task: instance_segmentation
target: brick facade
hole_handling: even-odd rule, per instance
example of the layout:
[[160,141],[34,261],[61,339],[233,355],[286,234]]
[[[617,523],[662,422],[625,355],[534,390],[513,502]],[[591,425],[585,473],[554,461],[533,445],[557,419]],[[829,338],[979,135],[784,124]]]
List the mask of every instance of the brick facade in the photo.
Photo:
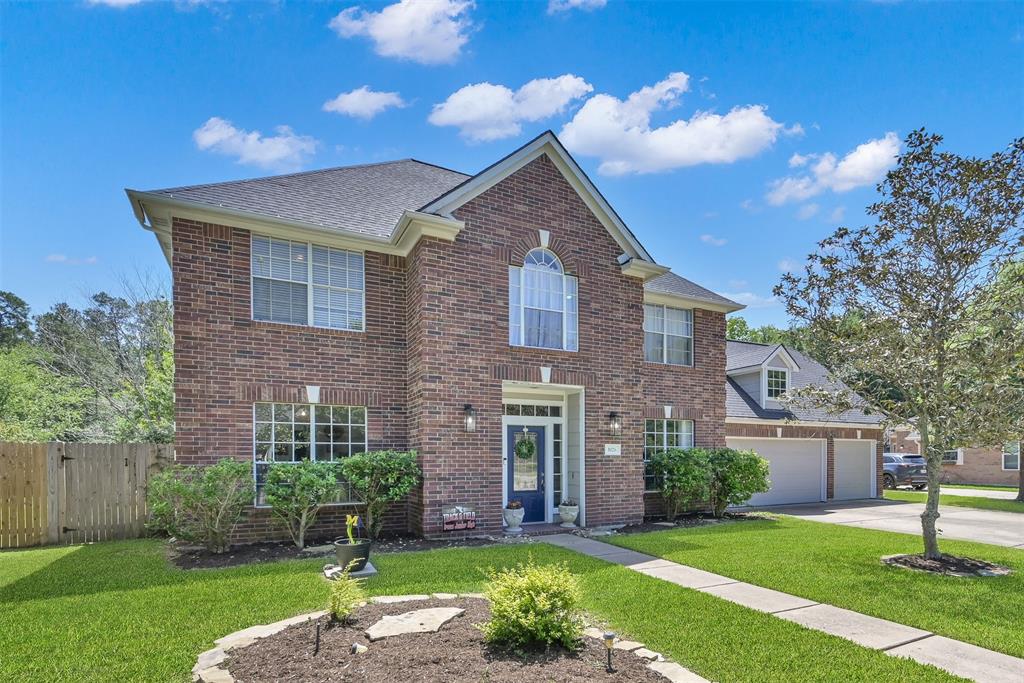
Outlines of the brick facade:
[[963,448],[962,464],[943,463],[943,483],[954,484],[967,484],[1017,486],[1019,482],[1019,470],[1003,470],[1002,465],[1002,448],[972,448]]

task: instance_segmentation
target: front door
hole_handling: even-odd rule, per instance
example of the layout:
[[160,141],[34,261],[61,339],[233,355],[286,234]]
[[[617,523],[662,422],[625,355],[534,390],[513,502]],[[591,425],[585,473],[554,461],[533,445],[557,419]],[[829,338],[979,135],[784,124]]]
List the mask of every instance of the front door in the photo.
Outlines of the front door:
[[[507,477],[507,497],[509,501],[520,500],[525,511],[523,522],[545,522],[545,478],[544,474],[545,452],[545,426],[518,426],[508,425],[507,430],[507,449],[508,454]],[[525,440],[533,444],[533,448],[522,448],[517,452],[517,444]]]

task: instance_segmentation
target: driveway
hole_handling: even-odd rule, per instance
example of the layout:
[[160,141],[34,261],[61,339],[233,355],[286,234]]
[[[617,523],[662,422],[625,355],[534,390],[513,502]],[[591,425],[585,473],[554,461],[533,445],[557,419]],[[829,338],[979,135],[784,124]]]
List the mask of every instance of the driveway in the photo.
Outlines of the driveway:
[[[769,506],[754,509],[789,515],[812,521],[920,535],[921,531],[920,516],[924,509],[924,504],[871,499],[867,500],[785,506]],[[937,523],[941,538],[966,540],[1024,549],[1024,514],[939,506],[941,515]]]

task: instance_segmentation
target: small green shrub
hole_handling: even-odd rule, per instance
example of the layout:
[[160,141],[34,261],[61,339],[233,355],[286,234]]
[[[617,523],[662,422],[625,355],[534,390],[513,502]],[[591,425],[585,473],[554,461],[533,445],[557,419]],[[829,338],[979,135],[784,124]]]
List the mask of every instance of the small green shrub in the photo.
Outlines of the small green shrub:
[[728,448],[718,448],[710,451],[711,484],[710,497],[715,517],[722,518],[727,506],[745,504],[753,494],[767,491],[770,487],[768,462],[753,451],[741,451]]
[[342,474],[366,505],[365,519],[367,531],[372,539],[377,539],[383,520],[383,515],[389,505],[405,497],[420,481],[420,469],[416,461],[416,452],[386,451],[369,452],[350,456],[341,461]]
[[211,466],[180,466],[168,468],[151,478],[148,486],[147,499],[150,516],[147,526],[154,531],[159,531],[187,541],[201,543],[212,552],[221,553],[228,549],[232,532],[247,508],[253,504],[254,488],[251,463],[225,458]]
[[335,462],[306,460],[295,463],[274,463],[269,466],[264,487],[266,502],[271,508],[273,515],[285,525],[295,545],[300,549],[304,547],[306,531],[314,522],[320,509],[337,496],[339,467]]
[[341,622],[345,622],[355,609],[367,600],[367,595],[359,580],[351,577],[347,567],[332,585],[329,599],[328,610],[334,619]]
[[684,510],[691,507],[696,503],[709,501],[711,486],[710,452],[702,447],[689,449],[674,449],[654,454],[651,459],[652,469],[661,481],[661,491],[665,505],[667,518],[672,521]]
[[490,581],[484,591],[491,604],[492,619],[480,626],[488,642],[514,647],[542,644],[546,646],[558,644],[571,649],[577,647],[582,634],[583,622],[579,607],[581,592],[577,579],[568,569],[567,564],[536,565],[531,558],[527,564],[498,571],[491,569],[488,573]]

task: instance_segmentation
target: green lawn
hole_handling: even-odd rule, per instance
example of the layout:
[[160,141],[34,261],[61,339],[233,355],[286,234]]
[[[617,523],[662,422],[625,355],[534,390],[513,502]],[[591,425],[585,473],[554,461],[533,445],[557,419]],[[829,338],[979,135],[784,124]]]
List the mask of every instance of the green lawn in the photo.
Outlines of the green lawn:
[[[292,561],[220,570],[182,571],[168,567],[160,541],[144,540],[0,553],[0,681],[186,681],[197,654],[211,647],[215,638],[256,623],[265,623],[323,607],[329,586],[317,575],[323,560]],[[587,609],[621,633],[640,640],[714,681],[945,681],[958,680],[936,669],[893,657],[607,563],[542,543],[394,554],[374,557],[381,574],[367,583],[374,594],[479,591],[484,580],[480,568],[513,564],[531,554],[539,562],[567,561],[584,585]],[[983,593],[976,599],[990,602]]]
[[970,542],[941,540],[940,547],[945,553],[991,560],[1015,569],[1012,576],[995,578],[962,578],[930,575],[882,565],[878,559],[884,555],[922,552],[922,541],[916,536],[799,520],[781,515],[777,520],[729,523],[712,526],[612,537],[615,544],[755,584],[909,625],[1020,657],[1024,655],[1024,631],[1021,627],[1021,616],[1024,612],[1024,554],[1020,550]]
[[[952,506],[1018,513],[1024,513],[1024,502],[1012,500],[997,499],[973,496],[949,495],[940,493],[940,506]],[[885,490],[884,495],[885,499],[919,503],[925,503],[928,493],[923,492],[896,490]]]

